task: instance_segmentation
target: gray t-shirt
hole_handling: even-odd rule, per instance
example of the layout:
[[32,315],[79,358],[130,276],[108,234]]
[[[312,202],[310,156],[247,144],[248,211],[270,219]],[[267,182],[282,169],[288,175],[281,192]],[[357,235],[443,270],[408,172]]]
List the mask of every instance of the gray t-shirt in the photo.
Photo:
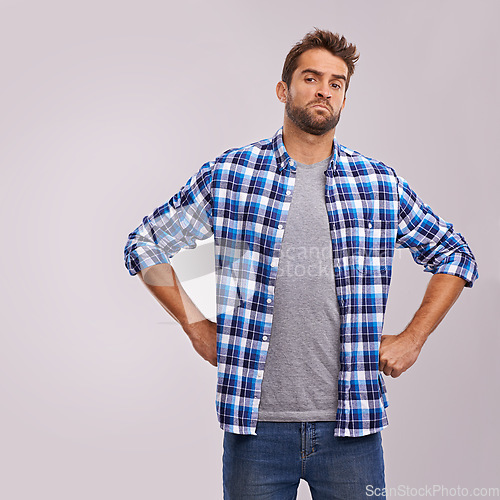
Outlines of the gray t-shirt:
[[335,421],[337,408],[340,341],[340,318],[334,278],[332,243],[325,201],[325,174],[330,158],[311,165],[297,163],[295,186],[283,237],[274,296],[274,313],[262,385],[258,419],[264,421]]

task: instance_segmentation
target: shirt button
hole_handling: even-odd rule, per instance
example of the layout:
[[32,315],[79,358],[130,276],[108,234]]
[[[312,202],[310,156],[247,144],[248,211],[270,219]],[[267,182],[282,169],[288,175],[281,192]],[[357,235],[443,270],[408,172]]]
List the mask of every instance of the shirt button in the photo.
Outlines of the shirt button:
[[368,224],[369,229],[370,228],[372,228],[372,224],[373,225],[370,221]]
[[271,303],[272,301],[271,297],[270,299],[269,297],[267,300],[267,303]]
[[267,341],[268,339],[268,337],[267,336],[263,336],[263,341]]
[[289,164],[293,167],[295,164],[294,160],[290,160]]
[[258,373],[257,375],[257,379],[262,379],[263,376],[262,373]]
[[286,192],[287,195],[290,195],[291,193],[290,189],[289,191],[288,189]]
[[278,229],[283,229],[283,225],[281,224],[279,224],[278,227]]

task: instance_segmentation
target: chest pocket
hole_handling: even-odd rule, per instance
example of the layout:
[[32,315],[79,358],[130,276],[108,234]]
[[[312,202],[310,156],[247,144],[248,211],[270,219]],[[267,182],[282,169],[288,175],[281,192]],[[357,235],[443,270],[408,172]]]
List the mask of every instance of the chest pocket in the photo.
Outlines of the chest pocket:
[[370,276],[384,275],[390,271],[394,249],[392,242],[394,235],[393,225],[390,221],[378,219],[361,218],[357,218],[352,228],[351,242],[353,243],[352,247],[351,264],[358,274]]

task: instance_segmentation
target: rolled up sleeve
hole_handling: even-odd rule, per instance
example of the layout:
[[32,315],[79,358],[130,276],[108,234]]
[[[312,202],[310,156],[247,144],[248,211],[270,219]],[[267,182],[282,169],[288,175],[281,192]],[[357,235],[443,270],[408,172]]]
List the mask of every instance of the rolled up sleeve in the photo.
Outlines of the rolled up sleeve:
[[128,235],[128,239],[124,251],[125,265],[131,276],[135,275],[144,268],[163,263],[170,263],[170,258],[182,249],[196,247],[196,240],[202,240],[210,237],[213,233],[211,187],[213,162],[206,162],[169,201],[154,210],[152,214],[144,217],[141,225]]
[[477,264],[474,256],[464,238],[461,234],[455,231],[452,224],[445,221],[434,213],[429,206],[424,203],[410,187],[405,179],[398,177],[398,186],[400,206],[396,248],[408,248],[411,252],[415,262],[424,266],[425,271],[435,274],[441,273],[458,276],[466,281],[465,287],[472,287],[474,282],[478,277]]

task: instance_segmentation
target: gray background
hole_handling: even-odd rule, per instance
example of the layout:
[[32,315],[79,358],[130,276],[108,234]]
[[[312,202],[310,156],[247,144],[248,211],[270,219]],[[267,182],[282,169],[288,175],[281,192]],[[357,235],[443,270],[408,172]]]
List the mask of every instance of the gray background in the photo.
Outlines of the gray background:
[[[7,499],[221,499],[222,434],[215,415],[216,369],[196,355],[189,341],[138,280],[127,275],[122,255],[126,238],[146,214],[169,199],[201,165],[227,149],[268,137],[282,124],[283,106],[274,95],[284,59],[292,45],[315,26],[340,32],[358,45],[361,55],[336,134],[341,143],[395,167],[430,206],[464,234],[478,260],[481,277],[473,289],[466,289],[453,310],[425,345],[417,364],[399,378],[388,380],[390,426],[383,432],[388,486],[499,487],[498,382],[499,219],[497,210],[498,162],[498,2],[417,1],[191,2],[101,1],[72,2],[4,1],[0,3],[1,71],[2,258],[3,270],[0,400],[0,497]],[[419,305],[429,277],[402,251],[396,259],[384,333],[399,333]],[[299,498],[310,498],[307,485],[301,484]]]

